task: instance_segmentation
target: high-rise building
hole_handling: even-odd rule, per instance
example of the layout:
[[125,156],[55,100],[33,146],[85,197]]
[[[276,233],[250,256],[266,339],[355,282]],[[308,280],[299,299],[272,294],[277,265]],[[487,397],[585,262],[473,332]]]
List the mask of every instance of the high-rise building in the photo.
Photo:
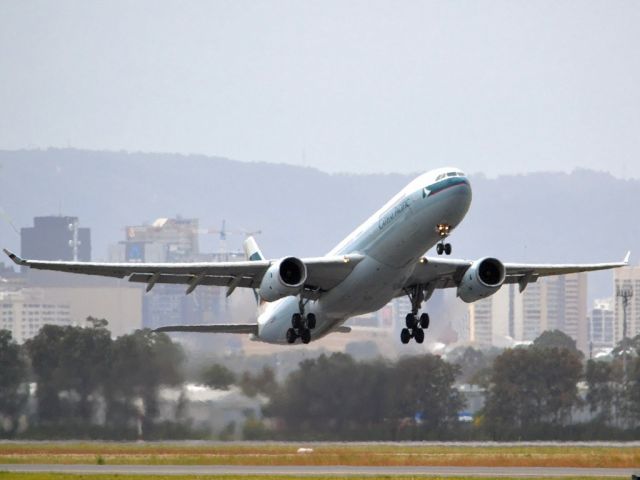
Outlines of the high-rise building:
[[79,228],[78,223],[78,217],[66,216],[45,216],[34,218],[34,227],[21,228],[21,255],[26,258],[45,260],[91,261],[91,240],[89,228]]
[[[633,295],[628,299],[627,315],[627,330],[626,334],[628,338],[632,338],[640,334],[640,265],[633,267],[626,267],[614,270],[614,295],[620,288],[626,289]],[[622,299],[619,297],[614,297],[614,312],[615,316],[614,327],[614,337],[617,344],[623,337],[623,333],[624,315]]]
[[587,299],[587,275],[583,273],[573,274],[539,279],[536,283],[530,283],[522,294],[516,294],[514,298],[514,328],[517,340],[526,341],[532,341],[544,331],[557,329],[562,331],[574,339],[579,349],[586,352],[588,348]]
[[591,311],[589,326],[589,338],[590,346],[595,349],[608,349],[615,346],[614,335],[614,309],[613,307],[614,299],[609,298],[594,301],[594,307]]
[[513,285],[504,285],[494,295],[469,304],[469,321],[470,341],[479,346],[504,345],[512,335],[510,331],[511,306],[513,293]]
[[[216,254],[200,254],[198,240],[200,232],[198,219],[177,217],[156,219],[151,225],[126,226],[126,239],[110,249],[110,260],[121,262],[203,262],[238,261],[246,259],[243,252],[227,252]],[[181,324],[222,323],[229,322],[233,313],[230,308],[231,300],[226,297],[226,289],[218,287],[204,286],[199,287],[189,295],[185,295],[186,285],[166,285],[159,284],[143,296],[143,326],[153,328],[164,325]],[[240,296],[236,295],[233,300]]]
[[161,218],[148,225],[126,226],[126,239],[110,249],[110,258],[113,261],[140,262],[152,262],[192,261],[199,253],[199,247],[198,240],[199,236],[198,219],[175,218]]

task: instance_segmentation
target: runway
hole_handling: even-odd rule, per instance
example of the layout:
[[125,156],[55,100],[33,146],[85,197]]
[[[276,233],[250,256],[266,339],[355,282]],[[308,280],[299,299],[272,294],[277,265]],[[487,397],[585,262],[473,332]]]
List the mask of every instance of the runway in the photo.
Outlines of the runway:
[[0,472],[21,472],[40,473],[45,472],[75,474],[110,474],[185,475],[275,475],[299,477],[304,476],[363,476],[388,475],[475,477],[581,477],[604,478],[609,477],[630,478],[632,474],[640,475],[640,469],[624,468],[576,468],[554,467],[465,467],[443,466],[403,466],[380,467],[354,466],[284,466],[190,465],[62,465],[29,464],[0,464]]

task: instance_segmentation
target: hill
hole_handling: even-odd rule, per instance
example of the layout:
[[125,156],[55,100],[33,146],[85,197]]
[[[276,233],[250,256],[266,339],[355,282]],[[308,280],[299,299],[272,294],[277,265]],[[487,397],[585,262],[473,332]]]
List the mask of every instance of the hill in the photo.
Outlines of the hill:
[[[92,228],[93,259],[106,260],[108,245],[124,239],[124,225],[152,222],[155,218],[178,215],[200,218],[201,227],[218,227],[224,218],[230,228],[262,229],[258,241],[266,255],[319,255],[326,252],[413,177],[398,174],[378,175],[329,174],[313,169],[281,164],[249,163],[214,157],[145,153],[104,152],[69,149],[0,151],[0,206],[18,228],[31,225],[34,216],[60,213],[79,216],[82,226]],[[629,248],[639,254],[640,227],[635,209],[640,203],[640,181],[618,179],[606,173],[578,170],[571,173],[540,173],[489,178],[477,174],[471,177],[474,200],[467,218],[452,237],[455,256],[467,258],[495,255],[506,261],[575,262],[619,260]],[[611,275],[605,273],[592,275],[591,297],[611,294]],[[5,220],[0,225],[1,245],[19,250],[19,237]],[[209,237],[209,244],[200,247],[207,252],[218,248],[217,238]],[[231,238],[231,246],[239,247],[240,238]],[[439,165],[425,163],[425,171]]]

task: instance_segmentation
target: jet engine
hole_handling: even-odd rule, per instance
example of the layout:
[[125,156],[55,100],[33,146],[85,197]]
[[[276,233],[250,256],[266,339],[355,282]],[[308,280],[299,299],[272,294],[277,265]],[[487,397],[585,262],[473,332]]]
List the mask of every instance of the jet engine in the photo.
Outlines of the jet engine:
[[307,276],[307,272],[305,264],[299,259],[295,257],[286,257],[272,264],[266,272],[262,279],[258,292],[261,298],[269,302],[277,300],[284,297],[298,294],[304,286]]
[[458,297],[468,304],[496,293],[504,282],[505,278],[505,266],[496,258],[487,257],[476,261],[467,269],[458,287],[457,292]]

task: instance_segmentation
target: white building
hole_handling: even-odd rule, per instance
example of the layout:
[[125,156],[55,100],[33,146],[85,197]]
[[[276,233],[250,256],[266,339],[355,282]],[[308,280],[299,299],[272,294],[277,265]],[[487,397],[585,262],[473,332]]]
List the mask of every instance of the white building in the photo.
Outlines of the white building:
[[513,335],[511,322],[512,316],[511,307],[514,287],[511,285],[503,285],[497,293],[491,296],[473,303],[469,304],[469,336],[470,342],[480,346],[508,346]]
[[10,330],[15,342],[22,343],[36,335],[45,324],[50,324],[63,326],[72,324],[70,308],[69,304],[53,301],[44,294],[43,289],[23,289],[15,291],[0,291],[0,329]]
[[589,326],[589,336],[592,349],[609,349],[615,346],[614,329],[614,301],[611,297],[607,299],[599,299],[594,302],[594,307],[591,312]]
[[529,284],[523,293],[519,293],[517,285],[505,285],[494,295],[469,305],[469,319],[470,341],[478,345],[508,346],[515,341],[531,342],[544,331],[558,329],[575,339],[578,347],[586,352],[588,348],[589,332],[587,314],[587,275],[582,273],[541,279]]

